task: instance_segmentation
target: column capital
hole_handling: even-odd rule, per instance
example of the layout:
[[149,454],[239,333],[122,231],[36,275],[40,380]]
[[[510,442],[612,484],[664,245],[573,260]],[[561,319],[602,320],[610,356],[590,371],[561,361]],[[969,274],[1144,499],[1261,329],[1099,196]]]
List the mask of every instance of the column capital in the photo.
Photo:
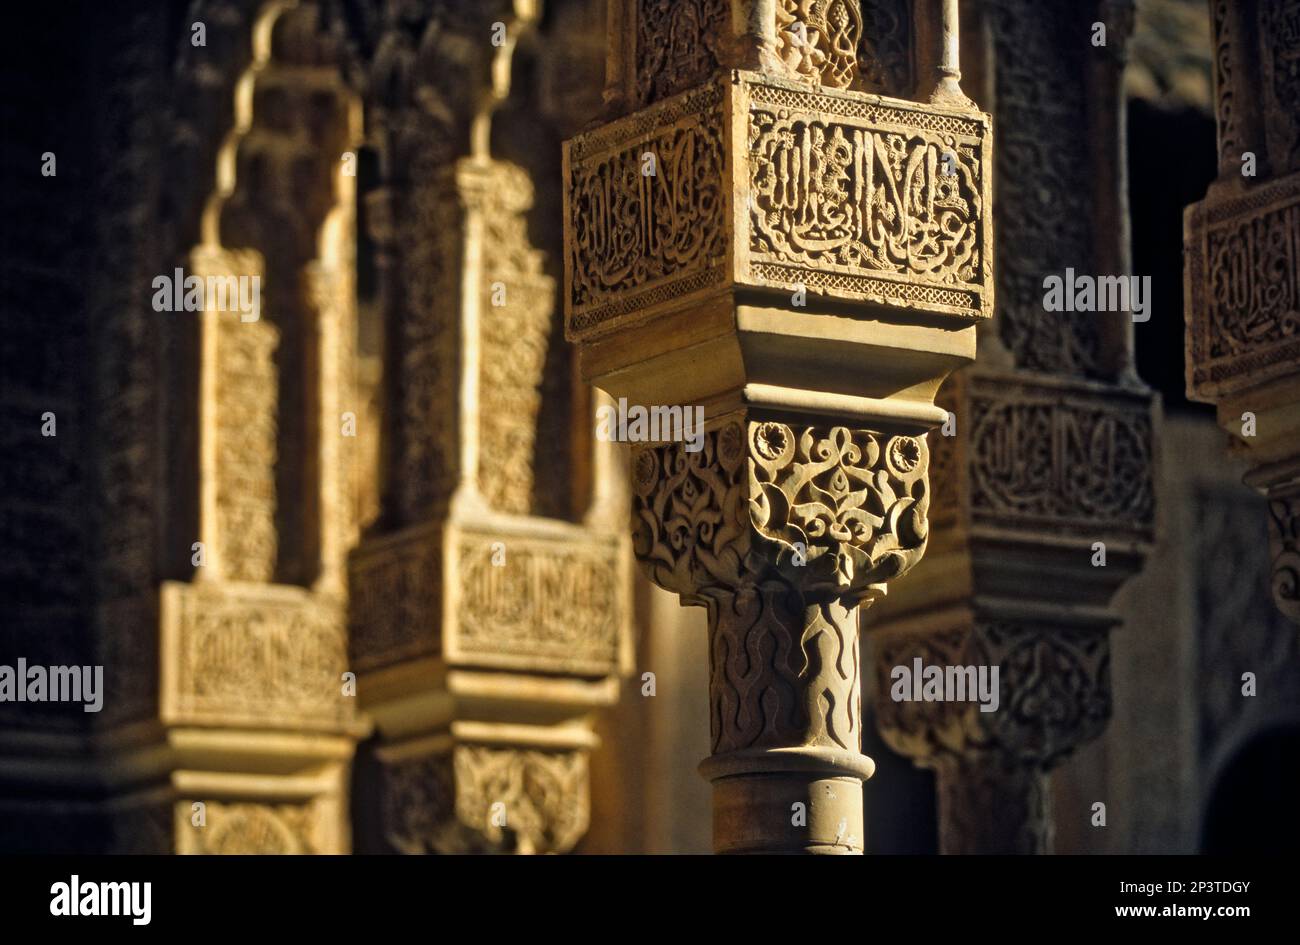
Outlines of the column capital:
[[765,419],[762,411],[739,411],[720,419],[695,453],[682,443],[639,448],[633,455],[634,513],[633,530],[636,555],[651,580],[690,603],[705,604],[722,592],[750,595],[772,582],[810,602],[837,602],[851,607],[883,595],[886,582],[910,569],[923,554],[928,532],[928,449],[923,436],[878,432],[848,426]]
[[[978,755],[997,759],[1005,767],[1046,771],[1083,744],[1100,735],[1110,715],[1109,622],[1065,627],[1054,622],[1002,619],[954,611],[944,629],[924,630],[904,626],[873,634],[877,655],[876,712],[879,730],[889,746],[925,767],[939,767],[945,757],[960,759]],[[934,667],[949,674],[971,667],[998,668],[992,702],[966,701],[948,702],[928,700],[910,684],[929,681],[925,671]],[[904,682],[913,698],[896,698]],[[937,627],[943,620],[935,614],[926,620]]]

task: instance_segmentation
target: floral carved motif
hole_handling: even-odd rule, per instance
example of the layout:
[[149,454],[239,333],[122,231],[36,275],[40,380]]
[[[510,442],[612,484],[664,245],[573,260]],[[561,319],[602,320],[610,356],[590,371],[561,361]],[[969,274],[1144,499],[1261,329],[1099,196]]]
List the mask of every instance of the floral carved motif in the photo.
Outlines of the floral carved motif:
[[[927,765],[942,756],[965,756],[977,752],[993,752],[1009,765],[1047,767],[1102,732],[1110,714],[1109,638],[1104,630],[1045,627],[982,619],[971,626],[922,635],[886,633],[877,637],[876,717],[880,733],[893,749]],[[999,710],[985,713],[973,702],[894,701],[891,697],[891,670],[896,666],[910,667],[918,656],[924,666],[999,666]]]
[[861,736],[857,605],[880,594],[884,582],[907,571],[922,555],[928,531],[927,448],[923,438],[891,436],[843,427],[795,427],[776,421],[734,420],[707,434],[699,453],[674,445],[643,449],[634,457],[634,548],[656,583],[707,609],[710,617],[712,733],[715,753],[769,745],[810,744],[857,751]]
[[[547,751],[468,745],[456,748],[457,814],[461,822],[484,830],[489,844],[516,853],[569,852],[589,826],[588,756],[583,751]],[[505,823],[493,817],[493,806],[500,803]]]
[[792,77],[823,87],[878,92],[902,98],[911,92],[911,17],[906,0],[779,0],[776,11],[779,57]]
[[808,577],[800,583],[806,593],[824,593],[834,596],[865,583],[876,584],[899,576],[920,559],[928,533],[928,446],[923,438],[883,435],[843,427],[794,429],[781,423],[765,422],[750,425],[749,503],[751,521],[763,537],[783,548],[806,547]]
[[637,4],[636,45],[636,96],[640,106],[662,99],[706,81],[719,67],[719,46],[730,33],[730,0],[640,0]]
[[858,3],[847,0],[780,0],[776,7],[777,27],[781,58],[792,75],[834,88],[848,88],[856,81],[858,70],[858,48],[863,32],[862,16]]
[[458,745],[449,754],[437,754],[385,764],[381,805],[386,841],[403,853],[562,853],[570,851],[586,830],[589,820],[588,760],[583,751],[549,751],[478,745]]
[[[814,86],[880,92],[904,98],[911,90],[911,17],[906,0],[777,0],[775,7],[776,56],[788,77]],[[640,108],[704,83],[719,73],[727,60],[727,43],[733,32],[730,0],[638,0],[635,6],[633,105]]]
[[734,421],[706,435],[703,449],[693,454],[677,444],[641,450],[634,459],[635,515],[635,551],[659,585],[690,597],[709,587],[738,587],[780,573],[810,596],[851,601],[867,596],[869,588],[907,571],[921,556],[928,533],[928,448],[923,438],[886,435],[843,427],[792,427],[780,422]]

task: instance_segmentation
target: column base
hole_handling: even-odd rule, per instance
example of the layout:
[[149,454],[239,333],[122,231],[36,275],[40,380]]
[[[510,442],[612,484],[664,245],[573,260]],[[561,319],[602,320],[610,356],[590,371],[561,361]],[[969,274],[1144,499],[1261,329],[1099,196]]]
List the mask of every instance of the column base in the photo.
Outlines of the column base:
[[715,854],[786,854],[861,855],[864,850],[863,782],[874,773],[875,763],[865,755],[838,749],[803,747],[734,752],[710,757],[700,765],[700,773],[713,783],[713,830]]

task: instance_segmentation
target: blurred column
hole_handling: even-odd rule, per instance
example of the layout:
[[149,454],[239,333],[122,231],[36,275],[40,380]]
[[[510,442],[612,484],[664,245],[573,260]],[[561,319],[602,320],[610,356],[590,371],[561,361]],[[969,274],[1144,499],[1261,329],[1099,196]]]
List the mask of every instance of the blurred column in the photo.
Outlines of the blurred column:
[[[1150,289],[1130,280],[1121,82],[1133,3],[1100,1],[1064,7],[1025,0],[987,0],[970,8],[968,87],[977,98],[991,103],[997,126],[995,229],[998,241],[998,303],[995,321],[982,327],[980,363],[952,377],[938,396],[950,422],[930,436],[936,495],[930,552],[871,615],[877,726],[889,746],[936,772],[941,851],[953,853],[1046,853],[1052,849],[1050,770],[1068,754],[1102,732],[1110,714],[1109,633],[1120,619],[1109,603],[1120,586],[1139,569],[1153,534],[1154,397],[1132,370],[1132,333],[1151,312]],[[1061,279],[1072,304],[1048,306],[1048,277]],[[910,684],[937,675],[935,688]],[[1068,815],[1087,820],[1090,810]]]
[[1272,589],[1277,607],[1291,620],[1300,622],[1300,231],[1300,6],[1292,2],[1211,0],[1214,91],[1218,126],[1219,174],[1202,201],[1187,207],[1184,220],[1187,396],[1216,405],[1219,425],[1229,434],[1229,450],[1250,464],[1244,480],[1265,498],[1273,562]]
[[[546,853],[572,850],[589,825],[589,755],[597,744],[592,713],[618,698],[618,675],[629,668],[630,541],[608,510],[621,506],[619,485],[607,471],[609,443],[595,444],[589,507],[573,521],[540,515],[538,454],[561,464],[569,447],[538,441],[541,388],[552,332],[556,287],[528,233],[537,193],[525,168],[492,156],[493,119],[509,94],[515,45],[538,21],[536,3],[495,1],[387,10],[365,29],[366,19],[339,22],[364,69],[383,185],[373,194],[372,234],[386,262],[380,296],[388,301],[383,510],[349,558],[351,667],[357,672],[359,704],[376,728],[358,782],[358,850],[411,853]],[[548,498],[547,507],[566,507],[568,496]]]

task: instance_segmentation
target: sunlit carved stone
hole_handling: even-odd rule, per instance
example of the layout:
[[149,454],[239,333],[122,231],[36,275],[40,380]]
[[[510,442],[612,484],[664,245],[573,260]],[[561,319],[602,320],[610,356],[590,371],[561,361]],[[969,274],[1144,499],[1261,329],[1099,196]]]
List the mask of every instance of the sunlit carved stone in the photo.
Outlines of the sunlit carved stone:
[[828,301],[863,301],[905,309],[985,318],[992,310],[989,196],[991,143],[987,119],[979,113],[807,88],[754,74],[735,73],[569,141],[566,147],[566,220],[569,254],[566,325],[570,339],[585,341],[664,312],[750,289],[793,291],[805,286],[813,308]]
[[[588,824],[588,754],[596,745],[590,715],[613,701],[630,657],[630,542],[608,522],[603,481],[580,523],[538,515],[537,453],[541,390],[555,316],[556,286],[529,234],[536,193],[526,169],[489,154],[491,112],[509,93],[510,58],[519,35],[537,18],[532,4],[486,4],[480,10],[468,5],[425,35],[431,44],[447,43],[472,59],[447,100],[456,120],[425,110],[422,95],[441,95],[429,86],[400,107],[418,171],[374,197],[373,233],[384,255],[392,373],[384,451],[387,486],[382,516],[350,556],[350,658],[359,675],[358,700],[377,728],[374,765],[362,788],[379,821],[366,829],[373,849],[406,852],[566,852],[579,841]],[[507,43],[498,49],[486,44],[496,21],[507,26]],[[493,53],[479,59],[479,44]]]
[[[579,346],[583,378],[632,405],[701,407],[707,432],[701,441],[638,444],[632,456],[635,555],[654,582],[709,612],[712,755],[700,768],[714,786],[714,848],[720,852],[856,853],[863,850],[862,784],[875,767],[862,752],[857,614],[924,553],[930,499],[925,431],[945,417],[932,399],[946,375],[974,358],[975,325],[993,310],[990,120],[961,97],[943,106],[870,94],[889,72],[874,53],[916,25],[871,4],[872,26],[893,22],[868,40],[857,4],[700,0],[682,4],[615,3],[606,99],[615,114],[639,108],[565,142],[565,329]],[[956,4],[948,5],[943,26],[955,38]]]
[[[861,784],[874,767],[862,753],[857,607],[884,594],[886,582],[908,570],[924,552],[927,529],[927,452],[923,438],[758,419],[750,412],[723,417],[696,454],[679,445],[642,448],[634,454],[634,541],[638,559],[657,584],[680,594],[684,603],[705,606],[710,616],[712,756],[701,770],[715,782],[715,845],[720,852],[792,851],[857,852],[862,851]],[[807,814],[806,825],[793,815],[799,803]]]
[[[628,543],[595,518],[581,525],[533,516],[533,447],[541,378],[553,303],[554,282],[542,273],[540,254],[526,239],[525,214],[532,206],[532,189],[522,169],[502,162],[468,157],[438,179],[440,198],[427,212],[434,229],[420,238],[442,241],[440,305],[459,303],[448,326],[421,334],[418,343],[428,354],[412,378],[406,401],[433,427],[406,426],[400,437],[396,518],[415,522],[364,541],[351,557],[352,615],[351,654],[361,676],[361,700],[385,741],[378,754],[383,837],[392,850],[433,851],[565,852],[579,839],[586,823],[586,754],[595,744],[585,717],[615,697],[613,683],[629,658]],[[451,373],[439,382],[458,395],[428,396],[426,371],[436,361]],[[430,790],[441,798],[433,811],[411,811]],[[428,442],[438,443],[439,464],[426,458],[411,466]],[[517,758],[523,769],[489,763],[490,776],[478,761]],[[536,772],[569,771],[552,784]],[[418,310],[405,317],[408,326],[424,317]]]
[[234,21],[251,41],[251,60],[221,80],[232,122],[212,136],[203,179],[212,192],[189,194],[194,231],[173,262],[188,276],[225,280],[230,293],[204,292],[199,310],[153,313],[167,349],[158,387],[170,421],[165,446],[151,461],[167,467],[164,494],[156,500],[163,522],[149,590],[107,602],[101,609],[105,677],[113,680],[114,721],[137,723],[106,731],[109,849],[155,852],[348,852],[346,782],[355,742],[367,729],[341,688],[347,668],[344,551],[356,529],[338,424],[354,398],[354,179],[341,172],[334,155],[360,139],[359,111],[326,42],[313,35],[313,9],[286,2]]

